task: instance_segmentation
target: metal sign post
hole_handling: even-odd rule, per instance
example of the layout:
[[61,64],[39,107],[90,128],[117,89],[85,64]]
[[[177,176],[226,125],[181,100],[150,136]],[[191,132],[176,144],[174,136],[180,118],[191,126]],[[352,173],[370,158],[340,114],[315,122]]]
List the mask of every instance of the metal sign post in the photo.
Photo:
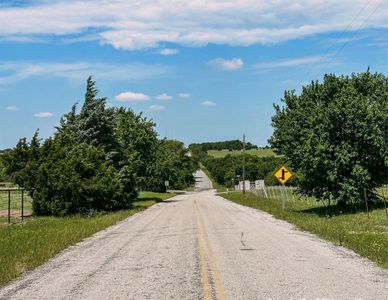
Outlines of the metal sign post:
[[22,203],[21,210],[21,219],[22,223],[24,220],[24,190],[20,191],[22,192],[21,197],[21,205]]
[[168,191],[169,185],[169,181],[167,180],[165,181],[166,193]]
[[286,189],[285,191],[285,186],[286,185],[282,184],[283,193],[282,194],[282,208],[284,211],[285,207],[285,195]]
[[285,207],[285,194],[286,192],[285,187],[285,183],[292,177],[292,173],[283,166],[276,172],[275,172],[274,176],[278,179],[282,186],[282,188],[280,188],[284,191],[280,191],[282,200],[282,208],[284,211]]
[[8,190],[8,224],[12,223],[11,222],[11,190]]

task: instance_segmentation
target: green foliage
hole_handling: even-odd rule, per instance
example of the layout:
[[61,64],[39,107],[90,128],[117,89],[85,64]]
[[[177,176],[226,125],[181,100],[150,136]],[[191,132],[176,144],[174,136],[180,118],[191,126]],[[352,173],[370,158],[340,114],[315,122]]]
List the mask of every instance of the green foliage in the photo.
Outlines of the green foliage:
[[170,184],[170,188],[177,189],[183,189],[194,184],[195,180],[193,174],[193,172],[199,168],[197,163],[192,158],[188,156],[188,151],[182,142],[174,140],[161,140],[158,144],[158,154],[156,158],[156,162],[153,166],[153,175],[152,177],[153,181],[149,181],[150,185],[148,188],[150,190],[163,191],[165,188],[164,182],[168,180]]
[[[235,150],[239,150],[243,149],[243,142],[239,140],[232,140],[228,141],[214,142],[196,143],[190,144],[189,147],[188,147],[194,157],[199,161],[206,157],[208,151],[211,150],[228,150],[230,151]],[[255,145],[249,142],[248,141],[245,145],[245,149],[247,150],[259,148]]]
[[35,213],[46,215],[64,215],[78,213],[86,213],[93,210],[102,211],[106,211],[127,208],[130,206],[130,200],[136,198],[136,192],[134,188],[134,178],[128,171],[127,166],[117,169],[105,159],[105,154],[103,150],[87,144],[81,143],[73,146],[66,151],[63,151],[61,156],[58,157],[56,150],[62,151],[54,146],[51,152],[53,156],[43,159],[41,162],[35,184],[35,191],[33,194],[33,209]]
[[371,199],[376,188],[387,181],[388,153],[388,78],[382,74],[372,74],[368,71],[350,76],[344,76],[326,75],[323,83],[314,82],[303,88],[301,95],[296,95],[294,91],[286,91],[283,100],[285,107],[275,106],[276,113],[271,120],[275,131],[269,142],[278,152],[286,156],[295,168],[299,169],[303,175],[300,182],[300,190],[303,194],[312,195],[319,199],[335,199],[343,203],[358,203],[363,201],[364,187]]
[[137,185],[140,190],[145,190],[150,186],[149,182],[155,174],[153,173],[157,162],[157,158],[159,154],[159,144],[156,131],[154,130],[155,123],[142,116],[142,114],[137,115],[131,110],[126,110],[123,108],[117,109],[116,129],[116,133],[119,145],[122,150],[122,155],[130,162],[134,169],[136,174]]
[[[260,157],[275,156],[276,156],[275,152],[270,148],[265,148],[259,147],[261,148],[250,149],[245,151],[247,155],[248,154]],[[213,157],[216,158],[222,158],[229,154],[232,155],[240,155],[242,154],[242,150],[208,150],[207,153],[208,155]]]
[[186,155],[186,150],[181,142],[173,141],[158,141],[154,123],[129,109],[119,108],[106,108],[106,98],[97,98],[98,93],[93,80],[89,77],[87,81],[85,101],[79,114],[75,104],[71,111],[62,117],[53,138],[46,139],[41,145],[37,131],[29,143],[23,137],[15,148],[3,154],[5,170],[18,185],[32,191],[34,214],[61,216],[78,213],[86,214],[95,211],[110,211],[128,208],[136,197],[138,190],[150,189],[154,191],[164,190],[164,180],[170,180],[174,188],[184,188],[194,182],[192,173],[196,168],[194,161]]
[[[236,183],[237,174],[238,175],[242,176],[243,155],[228,155],[223,158],[216,158],[208,157],[202,162],[210,173],[213,180],[217,182],[218,184],[230,187]],[[259,157],[252,155],[245,155],[245,161],[246,179],[251,181],[256,180],[264,179],[268,176],[273,177],[273,181],[267,181],[266,184],[276,184],[276,180],[274,176],[274,171],[284,163],[282,158],[278,157]]]
[[3,153],[0,153],[0,182],[6,181],[9,180],[9,176],[7,176],[5,167],[3,161]]
[[35,180],[37,172],[39,165],[39,152],[40,142],[38,138],[38,131],[36,131],[32,138],[30,143],[27,142],[25,138],[20,139],[15,148],[4,153],[2,161],[7,175],[12,175],[13,182],[28,189],[34,188],[35,184]]

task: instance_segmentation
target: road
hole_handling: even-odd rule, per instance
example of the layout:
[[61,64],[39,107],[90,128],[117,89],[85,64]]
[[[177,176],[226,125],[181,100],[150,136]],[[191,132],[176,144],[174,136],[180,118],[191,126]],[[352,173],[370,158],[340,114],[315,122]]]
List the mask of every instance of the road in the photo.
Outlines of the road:
[[195,174],[194,175],[196,181],[195,186],[195,191],[199,191],[212,189],[213,187],[211,180],[208,177],[203,170],[197,170]]
[[388,299],[388,272],[375,266],[366,260],[343,248],[336,247],[313,236],[296,230],[290,224],[275,219],[268,214],[229,202],[216,195],[210,190],[204,190],[209,181],[198,172],[198,192],[177,196],[123,221],[66,250],[45,264],[0,290],[0,299],[323,299]]

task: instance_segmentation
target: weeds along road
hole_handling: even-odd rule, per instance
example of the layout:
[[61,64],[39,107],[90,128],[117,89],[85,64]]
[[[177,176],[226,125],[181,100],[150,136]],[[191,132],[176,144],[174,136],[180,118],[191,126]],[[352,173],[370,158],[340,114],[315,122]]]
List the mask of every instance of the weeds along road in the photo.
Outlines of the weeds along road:
[[[293,229],[288,223],[273,219],[270,215],[231,203],[206,190],[175,197],[157,205],[114,226],[68,249],[47,263],[0,290],[0,299],[270,299],[319,299],[323,298],[344,299],[388,299],[388,272],[377,267],[347,250],[333,246],[312,236]],[[203,173],[197,173],[200,190],[209,186],[209,182]]]

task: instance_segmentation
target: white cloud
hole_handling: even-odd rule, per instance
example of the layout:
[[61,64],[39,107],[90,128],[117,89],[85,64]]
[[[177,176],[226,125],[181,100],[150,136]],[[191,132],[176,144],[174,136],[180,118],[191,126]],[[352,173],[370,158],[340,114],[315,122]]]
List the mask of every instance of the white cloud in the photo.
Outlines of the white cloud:
[[201,106],[208,107],[212,107],[216,106],[216,103],[212,101],[203,101],[201,104]]
[[6,110],[11,112],[15,112],[19,110],[18,107],[14,106],[8,106],[7,105]]
[[82,81],[86,79],[89,75],[93,75],[96,80],[102,79],[107,80],[138,80],[158,77],[166,74],[170,72],[170,68],[159,65],[148,65],[140,63],[126,64],[109,64],[82,62],[65,63],[57,62],[30,62],[0,61],[0,68],[2,71],[0,77],[0,84],[9,84],[14,82],[32,77],[40,76],[47,77],[60,77],[72,80]]
[[155,104],[153,105],[152,105],[148,108],[151,110],[156,112],[165,110],[167,108],[164,106]]
[[165,49],[161,49],[159,52],[159,54],[167,56],[174,55],[180,52],[179,51],[178,49],[164,48]]
[[115,98],[117,101],[126,102],[140,102],[149,100],[151,98],[147,95],[142,93],[128,92],[124,92],[115,96]]
[[165,93],[161,94],[157,96],[156,95],[156,99],[161,100],[169,100],[173,99],[173,97]]
[[235,58],[228,60],[221,58],[217,58],[208,62],[209,64],[210,65],[214,67],[222,70],[231,71],[239,69],[243,67],[244,63],[242,59],[240,58]]
[[[364,0],[299,0],[241,0],[237,1],[203,0],[150,0],[146,1],[130,0],[118,0],[112,1],[102,0],[88,1],[74,0],[70,1],[54,0],[35,3],[18,7],[2,7],[0,11],[0,36],[11,39],[34,37],[50,40],[52,36],[66,38],[76,36],[82,40],[83,36],[90,36],[90,28],[96,33],[96,37],[102,43],[109,44],[116,48],[131,50],[158,47],[166,43],[174,43],[187,46],[202,46],[210,43],[217,44],[243,46],[258,44],[270,44],[333,31],[356,30],[362,26],[367,29],[374,28],[388,28],[388,7],[380,0],[370,0],[366,6]],[[351,23],[360,10],[361,14]],[[369,15],[368,21],[363,24]]]
[[44,118],[49,118],[53,116],[53,113],[49,112],[39,112],[34,114],[35,117]]
[[190,98],[190,94],[188,93],[181,93],[180,92],[179,97],[185,99]]
[[329,58],[328,56],[310,56],[308,57],[296,58],[290,59],[280,60],[262,63],[259,63],[254,66],[257,69],[268,69],[277,68],[292,67],[296,67],[304,65],[308,65],[313,64],[322,63],[326,62]]

